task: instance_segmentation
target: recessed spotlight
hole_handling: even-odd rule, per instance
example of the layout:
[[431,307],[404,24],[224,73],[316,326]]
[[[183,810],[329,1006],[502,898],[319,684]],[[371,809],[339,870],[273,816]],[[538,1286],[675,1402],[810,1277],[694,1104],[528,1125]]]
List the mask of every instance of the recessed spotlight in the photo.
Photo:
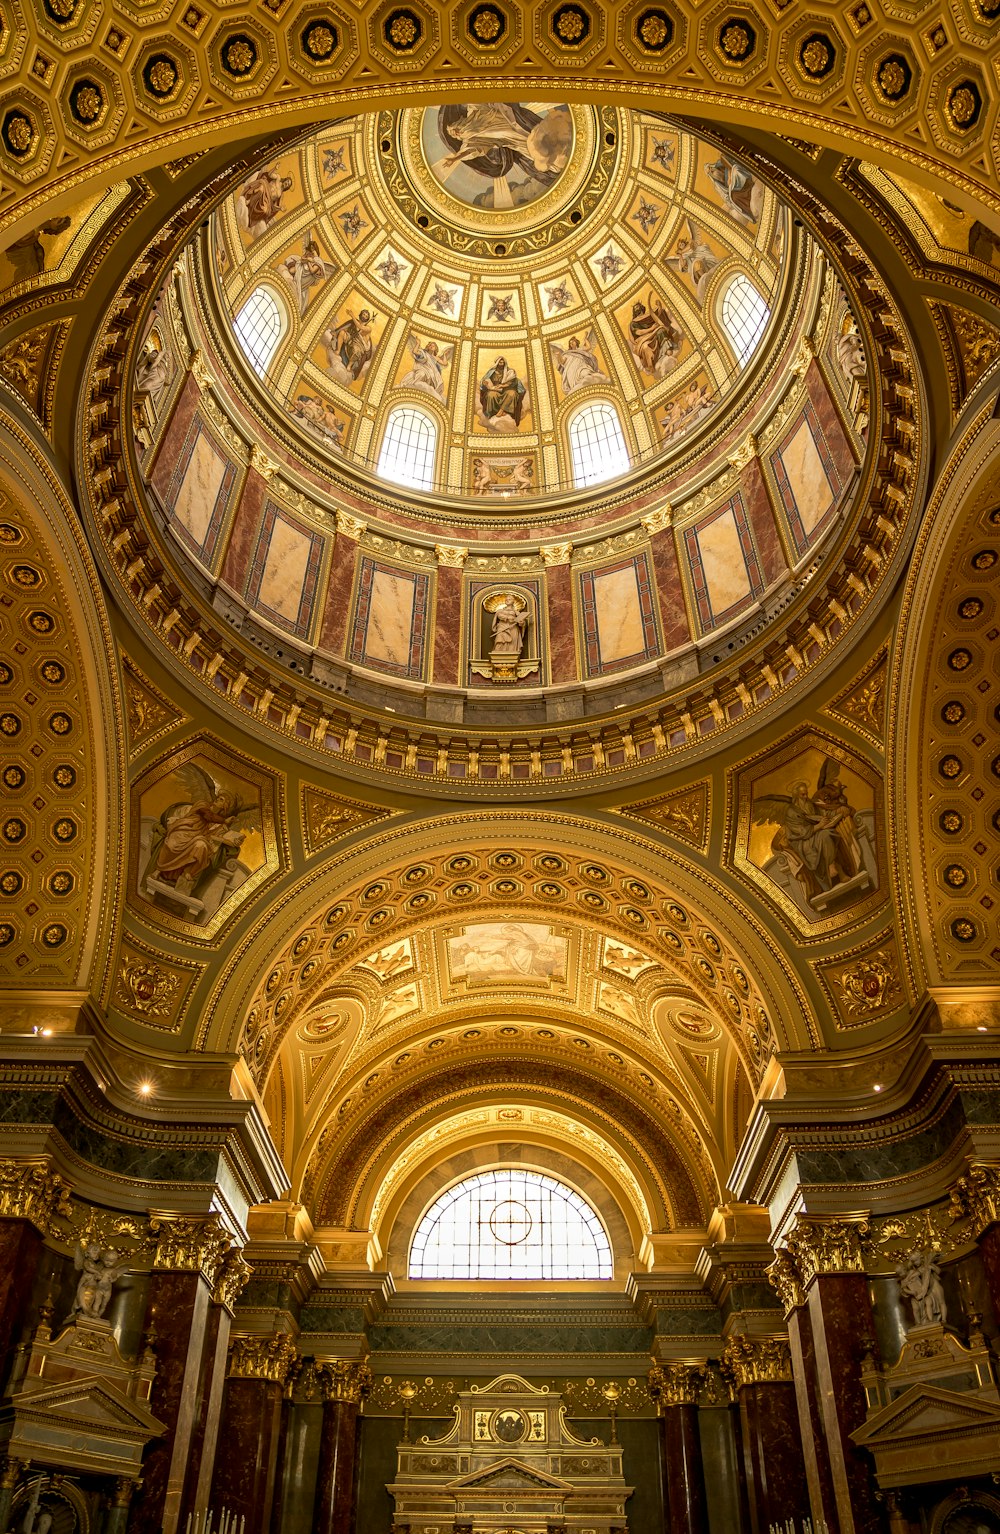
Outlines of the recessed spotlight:
[[150,1096],[153,1091],[153,1083],[147,1079],[138,1082],[137,1091],[140,1096],[145,1098]]
[[873,1090],[877,1093],[882,1092],[882,1086],[879,1084],[874,1084]]
[[981,1033],[985,1033],[989,1030],[986,1025],[977,1025],[977,1031]]

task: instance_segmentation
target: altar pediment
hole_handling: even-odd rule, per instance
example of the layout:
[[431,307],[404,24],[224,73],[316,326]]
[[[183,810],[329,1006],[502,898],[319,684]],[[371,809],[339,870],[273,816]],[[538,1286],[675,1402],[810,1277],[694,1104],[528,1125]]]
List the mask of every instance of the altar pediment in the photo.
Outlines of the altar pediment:
[[545,1492],[565,1495],[573,1493],[573,1485],[536,1467],[530,1467],[513,1458],[508,1458],[485,1468],[476,1470],[449,1483],[448,1490],[457,1494],[466,1494],[471,1491],[512,1491]]
[[[7,1401],[0,1415],[0,1444],[9,1457],[118,1475],[137,1474],[146,1442],[164,1432],[164,1426],[144,1405],[131,1398],[113,1384],[94,1375],[20,1390]],[[86,1442],[86,1453],[81,1455],[80,1444]]]
[[885,1488],[925,1481],[951,1479],[985,1473],[995,1467],[1000,1455],[1000,1403],[973,1392],[954,1391],[928,1384],[915,1384],[886,1406],[874,1410],[863,1425],[850,1435],[854,1443],[869,1450],[875,1456],[878,1479]]
[[164,1427],[146,1408],[106,1381],[96,1377],[84,1377],[69,1382],[46,1385],[39,1389],[25,1389],[12,1398],[14,1414],[88,1423],[89,1428],[102,1424],[116,1431],[131,1430],[144,1439],[163,1433]]

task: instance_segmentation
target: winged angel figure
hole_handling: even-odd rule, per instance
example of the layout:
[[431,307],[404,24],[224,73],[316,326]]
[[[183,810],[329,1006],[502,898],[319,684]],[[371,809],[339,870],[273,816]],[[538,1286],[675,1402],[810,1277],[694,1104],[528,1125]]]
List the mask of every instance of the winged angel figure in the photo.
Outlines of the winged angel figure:
[[215,912],[231,889],[244,881],[252,871],[239,862],[238,853],[249,830],[258,828],[259,806],[244,801],[235,793],[219,786],[205,770],[192,761],[175,768],[173,774],[187,796],[170,804],[153,824],[147,863],[142,882],[144,892],[158,903],[164,899],[182,905],[189,919],[202,920]]
[[870,839],[867,827],[860,822],[857,810],[848,802],[846,789],[840,778],[840,763],[827,756],[822,764],[816,789],[811,793],[805,780],[790,784],[790,794],[764,794],[754,798],[752,813],[756,825],[777,825],[771,845],[778,871],[790,876],[792,890],[801,892],[800,900],[807,912],[828,905],[831,892],[844,896],[870,888],[872,881],[868,855]]
[[400,386],[426,390],[441,401],[445,402],[444,369],[450,365],[454,354],[454,345],[440,346],[432,339],[422,344],[416,334],[410,333],[407,338],[407,345],[413,360],[413,366],[400,380]]
[[688,216],[686,220],[688,234],[677,239],[673,253],[666,257],[666,263],[680,275],[689,279],[695,292],[699,305],[704,305],[708,284],[713,273],[722,260],[713,252],[699,226]]
[[611,383],[609,377],[601,370],[597,352],[597,333],[591,328],[581,340],[579,336],[571,336],[565,348],[554,342],[549,342],[555,368],[561,376],[563,393],[567,395],[588,383],[605,384]]

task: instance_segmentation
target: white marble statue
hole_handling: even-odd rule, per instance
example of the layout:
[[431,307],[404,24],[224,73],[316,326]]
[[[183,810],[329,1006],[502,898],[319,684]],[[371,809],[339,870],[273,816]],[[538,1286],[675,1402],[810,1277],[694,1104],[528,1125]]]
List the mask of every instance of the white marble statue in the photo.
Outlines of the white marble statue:
[[85,1247],[78,1243],[74,1260],[76,1269],[80,1276],[70,1317],[79,1315],[92,1319],[101,1319],[110,1301],[113,1287],[124,1271],[124,1267],[120,1263],[120,1254],[112,1249],[102,1249],[99,1244],[91,1243]]
[[907,1256],[896,1269],[900,1294],[910,1300],[913,1313],[914,1326],[944,1324],[946,1320],[946,1303],[940,1277],[940,1270],[933,1254],[917,1248]]

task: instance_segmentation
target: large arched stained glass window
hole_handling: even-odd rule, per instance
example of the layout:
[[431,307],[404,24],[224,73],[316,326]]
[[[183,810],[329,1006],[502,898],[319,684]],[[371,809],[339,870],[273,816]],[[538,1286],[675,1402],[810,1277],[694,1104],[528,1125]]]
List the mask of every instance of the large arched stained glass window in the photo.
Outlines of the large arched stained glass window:
[[401,406],[392,410],[388,417],[380,451],[377,469],[379,476],[389,481],[422,490],[432,489],[437,430],[435,421],[429,414],[412,406]]
[[609,401],[598,400],[589,402],[573,415],[568,426],[574,484],[581,487],[611,479],[627,471],[630,465],[628,451],[617,411]]
[[578,1193],[550,1176],[519,1169],[502,1169],[474,1174],[440,1195],[421,1220],[411,1242],[409,1269],[410,1278],[486,1280],[572,1280],[611,1279],[614,1268],[609,1238],[598,1215]]
[[233,322],[235,333],[242,349],[257,373],[264,376],[276,352],[284,328],[282,310],[275,296],[267,287],[262,285],[253,291],[237,313]]
[[741,367],[745,366],[761,339],[770,317],[770,310],[765,300],[744,273],[737,273],[724,291],[721,303],[721,319]]

